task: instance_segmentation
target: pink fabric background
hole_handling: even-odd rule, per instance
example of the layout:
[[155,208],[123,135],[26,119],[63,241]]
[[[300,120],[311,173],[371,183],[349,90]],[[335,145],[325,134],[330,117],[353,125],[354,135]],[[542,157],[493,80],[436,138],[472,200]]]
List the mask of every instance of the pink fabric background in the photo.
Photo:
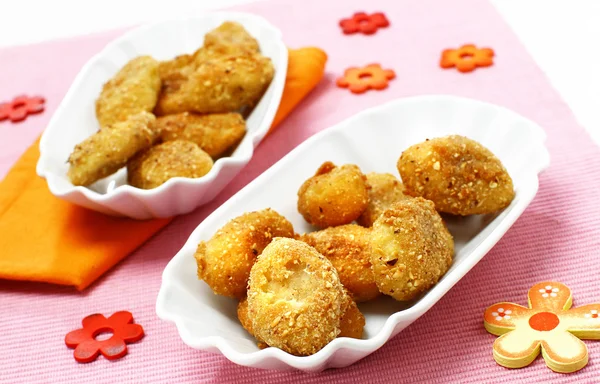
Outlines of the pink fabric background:
[[[512,32],[490,4],[481,0],[435,1],[358,1],[289,0],[248,5],[240,9],[261,14],[281,28],[288,46],[319,45],[329,53],[328,73],[323,82],[271,137],[263,141],[250,165],[213,203],[177,220],[82,294],[68,287],[0,281],[0,383],[185,382],[287,383],[301,380],[308,383],[377,382],[597,382],[600,371],[600,342],[589,342],[590,364],[577,374],[561,375],[549,371],[540,358],[525,370],[508,370],[494,364],[491,347],[495,337],[486,333],[481,323],[484,308],[503,299],[525,304],[527,289],[537,281],[555,279],[570,285],[574,293],[575,306],[600,301],[598,249],[600,244],[600,153]],[[360,111],[398,97],[442,92],[481,99],[509,107],[544,126],[553,163],[542,177],[539,194],[522,217],[490,253],[429,312],[374,354],[351,367],[319,374],[281,373],[244,368],[234,365],[222,357],[190,349],[181,342],[173,325],[159,320],[153,309],[163,268],[198,223],[225,200],[310,135]],[[17,125],[0,122],[0,177],[42,130],[82,64],[119,33],[113,33],[0,51],[0,101],[22,93],[39,94],[48,98],[46,112]],[[130,354],[118,362],[110,362],[102,358],[88,365],[77,364],[63,342],[65,333],[79,327],[81,318],[96,311],[108,315],[122,309],[131,311],[146,331],[146,338],[130,347]],[[388,90],[357,96],[334,86],[334,79],[348,66],[361,65],[376,61],[396,71],[397,77]],[[441,70],[437,65],[441,50],[468,42],[493,47],[497,54],[494,66],[465,75],[452,70]],[[358,10],[386,12],[392,25],[372,36],[343,36],[336,22]]]

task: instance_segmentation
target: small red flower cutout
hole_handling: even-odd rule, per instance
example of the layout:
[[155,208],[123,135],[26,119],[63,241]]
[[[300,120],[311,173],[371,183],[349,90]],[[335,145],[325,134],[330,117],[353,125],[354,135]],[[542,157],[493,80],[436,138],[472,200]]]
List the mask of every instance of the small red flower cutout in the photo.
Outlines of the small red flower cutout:
[[[127,354],[127,343],[131,343],[141,340],[144,335],[144,331],[141,325],[133,323],[133,318],[131,313],[126,311],[120,311],[115,313],[107,319],[101,314],[93,314],[86,317],[82,320],[83,328],[72,331],[67,334],[65,338],[66,345],[70,348],[74,348],[74,359],[81,363],[86,363],[94,361],[100,353],[110,360],[119,359]],[[103,333],[112,333],[111,337],[101,340],[96,338]]]
[[359,94],[371,89],[381,90],[387,88],[389,80],[396,78],[394,70],[382,69],[380,64],[370,64],[363,68],[357,68],[353,67],[346,69],[343,77],[336,79],[337,86],[343,88],[348,88],[351,92]]
[[388,27],[390,23],[384,14],[379,12],[368,15],[363,12],[357,12],[352,18],[346,19],[342,19],[339,24],[341,27],[344,34],[353,34],[359,32],[366,34],[373,34],[380,28]]
[[30,114],[36,114],[42,112],[44,109],[45,98],[37,96],[30,97],[23,95],[15,98],[12,102],[4,103],[0,103],[0,121],[9,119],[13,122],[18,122],[23,120]]

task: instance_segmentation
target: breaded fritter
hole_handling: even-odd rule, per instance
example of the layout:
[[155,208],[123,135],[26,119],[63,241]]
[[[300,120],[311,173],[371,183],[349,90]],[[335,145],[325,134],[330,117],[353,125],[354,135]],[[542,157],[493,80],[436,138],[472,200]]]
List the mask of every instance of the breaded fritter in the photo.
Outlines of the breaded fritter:
[[245,134],[246,130],[246,125],[242,116],[238,113],[229,113],[201,115],[186,113],[165,116],[157,119],[156,126],[160,136],[163,141],[181,140],[187,140],[196,143],[199,147],[210,155],[213,159],[217,159],[226,152],[236,146],[241,140]]
[[293,239],[275,238],[264,250],[253,267],[250,276],[248,292],[248,308],[253,330],[258,338],[265,341],[270,346],[279,348],[293,355],[304,356],[316,353],[340,334],[340,321],[348,304],[345,302],[347,295],[332,264],[313,248],[303,242]]
[[415,196],[421,196],[434,202],[438,211],[458,215],[467,215],[492,213],[502,209],[509,205],[515,195],[512,179],[498,158],[494,156],[492,152],[477,142],[462,136],[454,135],[445,137],[432,139],[413,146],[404,151],[398,161],[397,166],[406,189],[406,193]]
[[[252,326],[252,322],[249,317],[248,312],[248,302],[246,297],[239,301],[237,311],[238,318],[243,328],[254,337],[256,338]],[[259,348],[263,349],[269,346],[261,340],[257,339],[257,344]]]
[[274,68],[270,59],[257,54],[250,55],[215,58],[201,63],[196,67],[178,87],[163,88],[155,111],[159,116],[184,112],[211,113],[237,112],[243,107],[253,107],[263,95],[274,76]]
[[337,337],[347,337],[352,338],[361,339],[363,334],[365,324],[365,320],[364,316],[360,311],[354,300],[348,295],[346,296],[347,305],[343,315],[340,321],[340,333]]
[[130,160],[127,165],[128,177],[128,183],[135,187],[143,189],[152,189],[161,185],[170,179],[175,177],[198,178],[207,174],[213,166],[213,161],[211,157],[194,143],[189,141],[181,140],[176,140],[157,145],[139,153]]
[[242,25],[236,22],[227,21],[205,35],[204,44],[203,48],[212,52],[213,55],[242,55],[259,53],[260,49],[257,40],[250,35]]
[[185,54],[176,57],[171,60],[163,61],[159,63],[159,74],[162,86],[161,89],[167,88],[170,89],[178,89],[187,78],[187,73],[192,70],[192,66],[194,59],[192,55]]
[[274,237],[294,237],[293,225],[286,219],[271,208],[259,211],[246,213],[230,221],[217,231],[213,237],[206,242],[202,241],[198,246],[195,256],[198,268],[198,278],[204,280],[211,288],[215,294],[233,297],[240,299],[246,296],[248,277],[257,257]]
[[330,162],[325,162],[320,166],[315,175],[304,182],[298,192],[298,210],[308,223],[322,228],[341,225],[350,223],[358,218],[366,208],[368,203],[368,194],[365,177],[356,165],[348,164],[339,167]]
[[375,283],[371,269],[371,248],[370,244],[371,230],[355,224],[348,224],[300,235],[299,240],[303,241],[312,246],[323,255],[328,258],[336,269],[343,285],[357,302],[367,301],[377,297],[380,293]]
[[154,126],[156,118],[151,113],[142,112],[131,116],[124,121],[106,126],[76,146],[68,159],[70,166],[67,175],[73,184],[79,186],[86,186],[112,174],[126,165],[127,161],[138,152],[150,147],[157,137]]
[[104,127],[126,119],[130,116],[142,112],[152,112],[157,102],[158,94],[161,87],[161,82],[159,74],[159,62],[149,56],[140,56],[130,61],[110,80],[104,85],[100,95],[96,102],[96,115],[101,127]]
[[454,246],[453,239],[431,201],[419,197],[399,201],[395,203],[380,216],[375,222],[372,229],[372,268],[375,280],[380,291],[400,301],[411,300],[419,294],[428,290],[445,274],[451,265],[454,252]]
[[400,181],[393,175],[388,173],[373,173],[366,174],[366,182],[368,190],[368,204],[366,209],[356,221],[359,224],[365,227],[371,227],[376,219],[388,208],[396,201],[411,197],[404,194],[404,187]]

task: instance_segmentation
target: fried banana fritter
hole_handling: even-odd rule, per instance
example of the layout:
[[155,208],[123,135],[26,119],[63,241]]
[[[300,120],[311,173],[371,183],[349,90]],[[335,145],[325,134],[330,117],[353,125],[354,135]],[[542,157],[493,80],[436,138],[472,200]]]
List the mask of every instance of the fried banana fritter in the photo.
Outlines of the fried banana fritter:
[[340,333],[337,337],[347,337],[352,338],[361,339],[363,334],[365,324],[365,320],[364,316],[360,311],[355,301],[347,294],[347,306],[345,311],[340,321]]
[[458,215],[467,215],[493,213],[508,206],[515,196],[512,180],[499,159],[489,150],[477,142],[462,136],[453,135],[445,137],[432,139],[413,146],[404,151],[398,161],[397,166],[406,189],[406,193],[415,196],[421,196],[434,202],[437,210],[443,212]]
[[236,22],[226,21],[218,27],[205,35],[204,44],[203,48],[211,52],[212,55],[242,55],[259,53],[260,49],[257,40],[250,35],[242,25]]
[[199,147],[210,155],[213,159],[217,159],[227,151],[237,145],[245,135],[246,127],[243,117],[238,113],[229,113],[201,115],[186,113],[165,116],[157,119],[156,126],[161,138],[164,141],[181,140],[187,140],[196,143]]
[[130,160],[127,165],[128,175],[128,183],[135,187],[143,189],[152,189],[161,185],[170,179],[175,177],[198,178],[207,174],[213,166],[213,161],[211,157],[194,143],[183,140],[177,140],[160,144],[139,153]]
[[368,203],[368,193],[364,175],[356,165],[347,164],[339,167],[330,162],[325,162],[320,166],[315,175],[304,182],[298,192],[298,210],[308,223],[322,228],[341,225],[350,223],[358,218],[366,208]]
[[388,173],[370,173],[366,175],[366,182],[368,190],[368,204],[366,209],[356,221],[359,224],[365,227],[371,227],[376,219],[388,208],[396,201],[411,197],[404,194],[404,187],[400,181],[394,176]]
[[223,57],[215,58],[201,63],[187,75],[186,80],[179,85],[168,88],[163,88],[155,112],[159,115],[165,115],[185,112],[210,113],[236,112],[247,106],[253,107],[263,95],[274,76],[274,68],[270,59],[257,54],[251,55]]
[[166,88],[169,89],[176,89],[180,87],[183,82],[187,79],[187,74],[192,68],[191,66],[195,60],[192,55],[185,54],[176,57],[171,60],[163,61],[159,63],[159,74],[162,85],[162,89]]
[[[237,312],[239,321],[244,329],[254,337],[256,338],[252,326],[252,322],[248,314],[248,303],[247,298],[243,298],[238,304]],[[263,349],[269,346],[261,340],[257,339],[257,344],[259,348]]]
[[300,235],[299,240],[303,241],[312,246],[323,255],[328,258],[336,269],[343,285],[357,302],[367,301],[376,298],[380,293],[374,280],[371,268],[371,247],[370,242],[371,230],[354,224],[348,224]]
[[292,224],[282,216],[273,210],[266,209],[259,211],[246,213],[230,221],[217,231],[213,237],[206,242],[202,241],[198,246],[195,256],[198,268],[198,278],[204,280],[211,288],[215,294],[233,297],[240,299],[246,295],[249,273],[257,258],[274,237],[294,237],[294,232]]
[[293,239],[275,238],[264,250],[253,267],[250,276],[248,292],[248,308],[253,330],[258,338],[265,341],[270,346],[279,348],[294,355],[303,356],[314,354],[340,334],[340,321],[347,307],[347,295],[332,264],[313,248],[303,242]]
[[101,127],[104,127],[126,119],[130,116],[142,112],[152,112],[157,102],[158,95],[161,87],[161,82],[159,74],[159,62],[149,56],[141,56],[130,61],[110,80],[104,85],[100,95],[96,102],[96,115]]
[[431,201],[419,197],[399,201],[395,203],[380,216],[375,222],[372,229],[372,268],[375,280],[381,292],[401,301],[411,300],[419,294],[428,290],[445,274],[451,265],[454,252],[454,246],[453,239]]
[[70,166],[67,175],[73,184],[79,186],[86,186],[112,174],[127,164],[128,160],[138,152],[150,147],[157,137],[154,126],[155,118],[151,113],[141,112],[115,124],[106,126],[76,146],[68,159]]

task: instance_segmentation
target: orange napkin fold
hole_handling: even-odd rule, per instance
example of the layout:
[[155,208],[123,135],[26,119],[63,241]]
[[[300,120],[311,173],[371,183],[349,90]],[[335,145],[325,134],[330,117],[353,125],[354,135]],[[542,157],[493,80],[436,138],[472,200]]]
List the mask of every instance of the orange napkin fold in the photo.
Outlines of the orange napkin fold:
[[[160,219],[141,221],[125,218],[115,218],[68,203],[55,197],[49,192],[45,180],[37,176],[35,169],[39,156],[38,141],[22,155],[0,184],[0,279],[36,281],[75,286],[79,291],[85,288],[169,223],[172,219]],[[269,134],[318,83],[323,76],[327,56],[321,49],[309,47],[300,49],[290,49],[286,82],[281,102]]]

